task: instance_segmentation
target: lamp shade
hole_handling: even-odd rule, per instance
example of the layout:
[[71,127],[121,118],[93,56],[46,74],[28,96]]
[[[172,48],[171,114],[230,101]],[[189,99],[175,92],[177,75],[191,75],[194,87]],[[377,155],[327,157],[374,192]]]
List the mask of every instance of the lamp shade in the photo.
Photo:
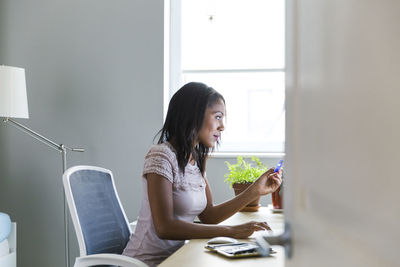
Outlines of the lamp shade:
[[28,106],[27,99],[26,89],[25,70],[21,68],[6,66],[2,65],[0,68],[0,117],[25,118],[29,118]]

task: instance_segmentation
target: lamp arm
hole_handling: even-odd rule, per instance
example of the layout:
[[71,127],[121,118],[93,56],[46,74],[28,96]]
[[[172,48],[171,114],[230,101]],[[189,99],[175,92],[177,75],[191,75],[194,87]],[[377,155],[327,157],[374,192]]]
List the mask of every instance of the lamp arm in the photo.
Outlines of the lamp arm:
[[[82,148],[70,148],[62,144],[58,144],[47,138],[39,134],[25,126],[7,117],[3,121],[10,124],[20,130],[26,133],[35,139],[52,148],[62,153],[62,160],[63,174],[66,169],[66,156],[67,150],[78,152],[82,152],[86,151]],[[64,195],[64,223],[65,245],[65,255],[66,267],[69,267],[69,239],[68,212],[68,208],[67,203],[65,200],[65,193]]]
[[13,126],[22,131],[26,133],[37,140],[56,150],[60,152],[62,152],[66,149],[76,152],[84,152],[84,148],[70,148],[64,145],[55,143],[55,142],[43,136],[23,125],[9,118],[4,118],[3,122],[8,123],[9,123]]

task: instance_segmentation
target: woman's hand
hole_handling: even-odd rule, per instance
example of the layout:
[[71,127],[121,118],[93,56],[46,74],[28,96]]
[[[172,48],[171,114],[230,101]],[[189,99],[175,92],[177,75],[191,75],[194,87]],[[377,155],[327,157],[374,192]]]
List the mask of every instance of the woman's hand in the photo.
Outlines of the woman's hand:
[[256,231],[265,230],[270,230],[271,232],[271,229],[267,223],[268,222],[260,222],[252,221],[247,223],[239,225],[231,226],[230,227],[231,232],[230,236],[235,238],[244,239],[242,238],[247,238],[251,235]]
[[277,190],[281,184],[282,182],[282,172],[280,169],[278,172],[274,172],[274,171],[273,167],[259,177],[252,185],[257,191],[260,195],[265,195],[273,192]]

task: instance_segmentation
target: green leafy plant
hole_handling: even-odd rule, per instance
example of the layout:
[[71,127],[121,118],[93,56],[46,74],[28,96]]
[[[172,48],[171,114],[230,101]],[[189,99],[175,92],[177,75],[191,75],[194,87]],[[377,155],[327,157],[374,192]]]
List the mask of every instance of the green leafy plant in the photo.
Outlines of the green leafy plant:
[[253,166],[251,162],[246,162],[243,157],[239,156],[238,155],[236,164],[230,164],[229,162],[225,162],[230,172],[223,176],[227,179],[223,180],[232,188],[232,185],[235,184],[252,183],[261,175],[267,170],[267,166],[262,163],[257,157],[253,156],[251,158],[252,162],[256,164]]

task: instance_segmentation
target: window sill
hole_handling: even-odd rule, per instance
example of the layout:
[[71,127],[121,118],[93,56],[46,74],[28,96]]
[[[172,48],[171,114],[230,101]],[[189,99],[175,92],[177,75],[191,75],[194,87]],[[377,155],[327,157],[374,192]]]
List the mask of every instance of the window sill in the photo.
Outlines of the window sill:
[[270,153],[262,152],[214,152],[209,156],[212,158],[235,158],[238,156],[248,157],[255,156],[259,158],[283,158],[285,155],[285,153],[280,153],[274,152]]

